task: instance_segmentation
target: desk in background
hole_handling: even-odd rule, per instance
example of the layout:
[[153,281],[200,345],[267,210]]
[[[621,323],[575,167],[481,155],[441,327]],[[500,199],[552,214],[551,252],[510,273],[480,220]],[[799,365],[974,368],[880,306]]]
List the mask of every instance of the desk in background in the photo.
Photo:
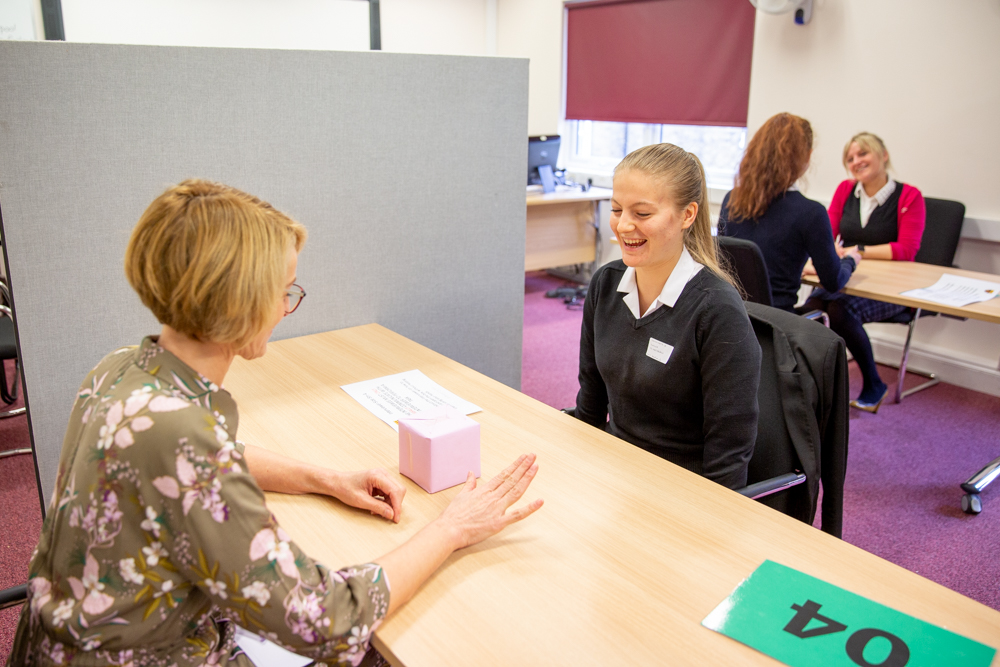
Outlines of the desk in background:
[[[235,360],[226,382],[240,406],[240,439],[292,456],[339,469],[381,468],[398,471],[398,435],[340,389],[341,385],[417,368],[449,390],[484,408],[471,417],[481,424],[483,478],[493,476],[522,452],[536,452],[540,471],[524,499],[545,498],[545,506],[534,515],[481,544],[454,554],[409,603],[377,629],[373,644],[395,665],[417,666],[484,665],[777,665],[777,661],[701,626],[701,620],[765,559],[772,559],[922,619],[994,646],[1000,634],[999,612],[732,492],[566,415],[379,326],[370,325],[270,343],[266,357],[252,362]],[[393,549],[441,512],[458,488],[430,495],[402,476],[406,490],[401,523],[397,526],[324,497],[268,494],[267,503],[287,531],[308,554],[333,567],[369,561]]]
[[[847,294],[930,311],[996,323],[1000,323],[1000,298],[959,308],[932,303],[921,299],[904,296],[900,292],[932,286],[945,273],[993,282],[1000,282],[1000,276],[996,275],[913,262],[865,259],[858,266],[847,285],[841,290]],[[814,285],[820,285],[817,275],[803,277],[803,282]]]
[[[866,259],[862,261],[842,291],[848,294],[924,310],[1000,324],[1000,297],[958,308],[901,295],[902,292],[934,285],[945,273],[992,282],[1000,282],[1000,276],[996,275],[914,262]],[[960,486],[967,494],[961,499],[964,512],[976,514],[982,510],[979,494],[1000,475],[1000,456],[985,466]],[[805,276],[802,281],[808,284],[819,285],[818,276]]]
[[600,227],[599,203],[611,199],[612,190],[592,186],[588,191],[570,190],[561,190],[548,194],[527,194],[525,272],[575,264],[592,264],[600,255]]

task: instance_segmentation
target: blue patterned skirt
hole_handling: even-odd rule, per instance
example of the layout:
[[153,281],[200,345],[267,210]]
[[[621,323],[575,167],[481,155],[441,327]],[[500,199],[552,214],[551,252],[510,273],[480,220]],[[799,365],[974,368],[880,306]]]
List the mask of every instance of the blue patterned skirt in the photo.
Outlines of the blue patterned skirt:
[[831,293],[821,287],[817,287],[810,295],[810,299],[819,299],[825,301],[836,301],[862,323],[879,322],[892,318],[908,309],[906,306],[898,305],[866,298],[849,295],[839,292]]

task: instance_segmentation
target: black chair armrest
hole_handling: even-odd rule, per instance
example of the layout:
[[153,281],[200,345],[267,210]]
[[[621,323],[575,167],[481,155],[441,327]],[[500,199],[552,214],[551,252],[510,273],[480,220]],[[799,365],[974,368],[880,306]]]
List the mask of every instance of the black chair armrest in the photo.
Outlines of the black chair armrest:
[[0,609],[2,609],[19,604],[26,600],[27,596],[27,583],[22,585],[0,590]]
[[737,489],[737,492],[751,499],[758,499],[804,483],[808,477],[803,473],[800,472],[796,473],[788,473],[766,480],[749,485],[741,489]]

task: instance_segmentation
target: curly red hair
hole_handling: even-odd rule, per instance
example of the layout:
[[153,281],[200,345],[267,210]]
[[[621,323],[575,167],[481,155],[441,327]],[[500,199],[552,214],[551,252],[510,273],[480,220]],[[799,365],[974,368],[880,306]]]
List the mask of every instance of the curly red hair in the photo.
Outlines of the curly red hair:
[[732,221],[754,220],[763,215],[774,200],[789,189],[804,173],[807,168],[812,149],[813,133],[809,121],[788,113],[780,113],[767,120],[750,141],[740,165],[735,185],[729,197],[729,216]]

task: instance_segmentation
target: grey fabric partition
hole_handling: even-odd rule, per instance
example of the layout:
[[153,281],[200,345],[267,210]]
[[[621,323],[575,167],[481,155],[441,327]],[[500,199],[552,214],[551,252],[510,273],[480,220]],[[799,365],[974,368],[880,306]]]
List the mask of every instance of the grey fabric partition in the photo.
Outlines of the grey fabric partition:
[[274,333],[281,338],[376,322],[515,388],[519,387],[522,333],[528,66],[526,60],[397,54],[0,42],[0,211],[41,490],[49,502],[66,422],[78,386],[93,364],[118,345],[133,344],[159,327],[123,279],[122,259],[131,228],[150,201],[171,184],[192,176],[217,180],[256,194],[306,225],[311,235],[299,262],[298,276],[309,297]]

